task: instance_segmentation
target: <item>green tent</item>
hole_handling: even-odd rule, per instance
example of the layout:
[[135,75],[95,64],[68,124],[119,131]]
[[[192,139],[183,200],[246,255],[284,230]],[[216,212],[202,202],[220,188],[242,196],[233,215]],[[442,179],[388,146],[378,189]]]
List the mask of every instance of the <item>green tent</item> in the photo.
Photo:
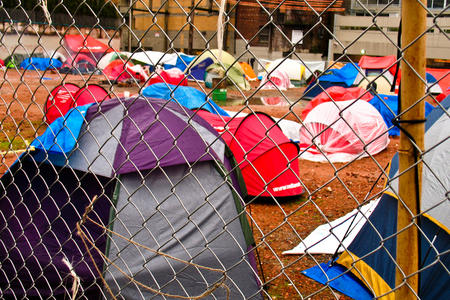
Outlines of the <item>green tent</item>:
[[206,68],[206,72],[221,73],[225,73],[230,83],[237,85],[240,89],[245,90],[250,90],[250,83],[246,80],[244,71],[237,60],[233,56],[227,52],[222,50],[221,59],[219,63],[219,49],[213,49],[204,52],[193,61],[186,70],[193,68],[209,58],[214,62]]

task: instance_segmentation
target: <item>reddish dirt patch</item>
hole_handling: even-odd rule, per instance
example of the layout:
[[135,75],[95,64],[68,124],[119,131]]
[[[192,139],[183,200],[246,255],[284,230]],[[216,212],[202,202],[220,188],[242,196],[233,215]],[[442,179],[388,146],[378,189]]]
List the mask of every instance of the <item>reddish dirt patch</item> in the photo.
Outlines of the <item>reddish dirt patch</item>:
[[[364,158],[348,164],[336,164],[314,163],[300,159],[300,175],[306,190],[302,199],[279,202],[270,201],[266,202],[254,201],[246,207],[251,219],[258,248],[258,256],[261,260],[262,269],[267,286],[267,293],[274,299],[299,299],[311,297],[313,299],[334,299],[342,296],[303,276],[299,272],[320,263],[328,261],[330,257],[325,255],[315,255],[293,256],[282,255],[283,251],[291,249],[296,245],[319,225],[344,215],[369,198],[379,193],[383,186],[382,178],[376,181],[398,148],[398,139],[393,138],[386,150],[372,158]],[[62,75],[49,73],[41,75],[33,71],[22,73],[11,69],[6,72],[0,71],[0,89],[0,139],[5,140],[6,135],[9,139],[25,143],[43,132],[47,126],[43,120],[43,106],[50,91],[62,81],[75,83],[81,86],[86,82],[97,83],[105,79],[101,76],[90,76]],[[274,117],[298,121],[303,105],[299,103],[291,106],[248,105],[244,111],[263,111]],[[1,155],[0,174],[1,176],[20,154],[9,151]],[[139,92],[139,87],[129,87],[105,86],[108,91],[119,94],[126,90],[133,94]],[[301,97],[303,88],[296,88],[285,93],[293,103]],[[249,91],[244,96],[234,92],[229,93],[235,98],[254,96],[272,96],[277,93],[264,91],[254,95]],[[238,111],[244,106],[222,106],[226,109]]]

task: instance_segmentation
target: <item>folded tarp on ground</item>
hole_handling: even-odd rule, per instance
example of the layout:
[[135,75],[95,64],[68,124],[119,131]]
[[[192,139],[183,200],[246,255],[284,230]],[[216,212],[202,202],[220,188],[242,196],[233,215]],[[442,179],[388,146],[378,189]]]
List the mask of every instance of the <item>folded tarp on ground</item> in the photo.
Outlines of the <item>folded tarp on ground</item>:
[[57,69],[61,68],[62,64],[61,60],[48,58],[33,57],[29,57],[31,58],[27,58],[21,62],[20,67],[21,69],[30,70],[41,70],[43,71],[49,69]]
[[130,56],[132,60],[138,63],[141,63],[145,65],[149,65],[153,66],[160,65],[162,66],[166,64],[171,65],[175,65],[177,61],[178,56],[174,53],[165,53],[157,51],[145,51],[141,52],[138,52],[134,53]]
[[284,251],[283,254],[302,254],[306,253],[313,254],[331,254],[343,252],[353,240],[367,220],[379,202],[379,199],[371,201],[367,204],[359,208],[352,211],[344,216],[333,221],[319,226],[300,243],[297,246],[290,250]]
[[208,111],[212,113],[224,116],[229,116],[226,112],[215,103],[214,103],[212,99],[208,97],[202,92],[192,87],[184,86],[176,86],[171,84],[161,83],[157,83],[149,86],[145,88],[142,92],[143,96],[154,98],[174,101],[183,106],[189,109],[203,109]]

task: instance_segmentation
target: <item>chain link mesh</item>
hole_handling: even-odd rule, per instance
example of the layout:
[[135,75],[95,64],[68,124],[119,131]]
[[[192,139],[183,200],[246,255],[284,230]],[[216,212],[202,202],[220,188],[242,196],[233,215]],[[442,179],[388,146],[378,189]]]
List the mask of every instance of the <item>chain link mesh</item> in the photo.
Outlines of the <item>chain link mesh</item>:
[[[317,0],[304,1],[196,0],[32,0],[1,0],[0,5],[0,156],[0,296],[5,299],[336,299],[392,297],[412,277],[419,276],[419,289],[412,294],[417,298],[447,299],[450,274],[448,224],[449,194],[449,80],[450,19],[447,0],[421,4],[427,15],[427,29],[408,45],[401,45],[401,1]],[[419,235],[419,265],[413,274],[404,274],[397,262],[396,244],[398,235],[406,229],[397,230],[397,204],[405,203],[399,193],[399,178],[410,170],[422,175],[420,212],[409,211],[410,227],[416,227]],[[426,93],[417,96],[412,107],[400,107],[400,65],[412,67],[404,53],[423,37],[427,39],[427,56],[426,76],[417,71]],[[400,172],[397,152],[401,143],[399,134],[411,136],[400,121],[416,106],[425,107],[425,146],[422,150],[411,137],[417,159]]]

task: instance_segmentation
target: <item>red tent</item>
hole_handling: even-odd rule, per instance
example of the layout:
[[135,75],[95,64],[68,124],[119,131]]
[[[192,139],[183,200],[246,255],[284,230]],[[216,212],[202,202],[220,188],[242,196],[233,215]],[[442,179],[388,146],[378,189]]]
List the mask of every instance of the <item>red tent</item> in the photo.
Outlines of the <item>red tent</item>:
[[92,103],[98,103],[107,100],[111,98],[107,91],[102,87],[98,85],[94,84],[91,84],[79,89],[74,96],[75,102],[74,108],[76,106],[80,106]]
[[152,85],[152,84],[164,82],[168,84],[178,85],[183,86],[188,86],[188,82],[187,77],[180,69],[176,68],[171,68],[173,69],[163,70],[157,70],[150,78],[148,85]]
[[96,68],[96,60],[91,57],[85,54],[77,53],[79,54],[74,54],[74,56],[70,56],[64,64],[63,67],[75,68],[79,69],[80,68],[90,69],[92,70]]
[[1,58],[0,60],[0,67],[4,66],[5,65],[3,60]]
[[65,115],[73,107],[85,105],[90,103],[99,102],[110,99],[108,92],[103,88],[95,84],[91,84],[81,88],[74,84],[70,83],[65,83],[59,85],[52,90],[46,101],[44,108],[46,120],[48,124],[52,123],[56,119]]
[[111,47],[101,42],[90,36],[74,35],[64,35],[64,42],[66,46],[66,49],[73,53],[85,53],[101,54],[103,55],[114,50]]
[[302,112],[301,115],[302,120],[304,120],[310,111],[317,106],[322,103],[332,101],[342,101],[358,99],[365,101],[370,101],[374,96],[368,92],[364,89],[360,87],[345,88],[338,86],[334,86],[327,89],[323,92],[318,95],[309,102]]
[[386,69],[391,68],[396,61],[396,57],[393,55],[390,56],[378,57],[362,56],[359,61],[358,64],[361,69]]
[[139,81],[143,82],[147,80],[148,76],[145,70],[139,65],[134,66],[132,62],[125,62],[121,59],[116,59],[109,63],[103,70],[103,74],[107,76],[109,80],[121,82],[131,78],[134,78]]
[[300,195],[303,191],[301,183],[299,179],[299,162],[297,158],[299,151],[297,144],[293,143],[285,136],[280,128],[270,116],[259,112],[240,118],[233,118],[220,116],[204,111],[199,111],[198,114],[206,120],[219,132],[232,151],[241,169],[249,196],[254,196],[267,197],[271,196],[278,197],[287,197]]
[[52,90],[47,98],[44,108],[44,113],[46,121],[49,125],[51,123],[56,119],[65,115],[73,105],[75,100],[74,96],[80,88],[76,85],[71,83],[65,83],[57,86]]
[[[430,74],[436,79],[437,83],[442,90],[442,93],[436,96],[436,98],[439,102],[446,98],[450,93],[450,70],[448,69],[426,68],[426,72]],[[397,76],[396,84],[395,89],[395,93],[398,93],[399,88],[401,79],[401,70],[399,69]],[[434,82],[430,83],[428,84],[434,84],[432,83]]]
[[444,69],[426,68],[427,72],[434,76],[442,90],[442,94],[439,95],[435,98],[439,101],[441,101],[444,99],[449,95],[450,95],[450,70],[448,69]]

